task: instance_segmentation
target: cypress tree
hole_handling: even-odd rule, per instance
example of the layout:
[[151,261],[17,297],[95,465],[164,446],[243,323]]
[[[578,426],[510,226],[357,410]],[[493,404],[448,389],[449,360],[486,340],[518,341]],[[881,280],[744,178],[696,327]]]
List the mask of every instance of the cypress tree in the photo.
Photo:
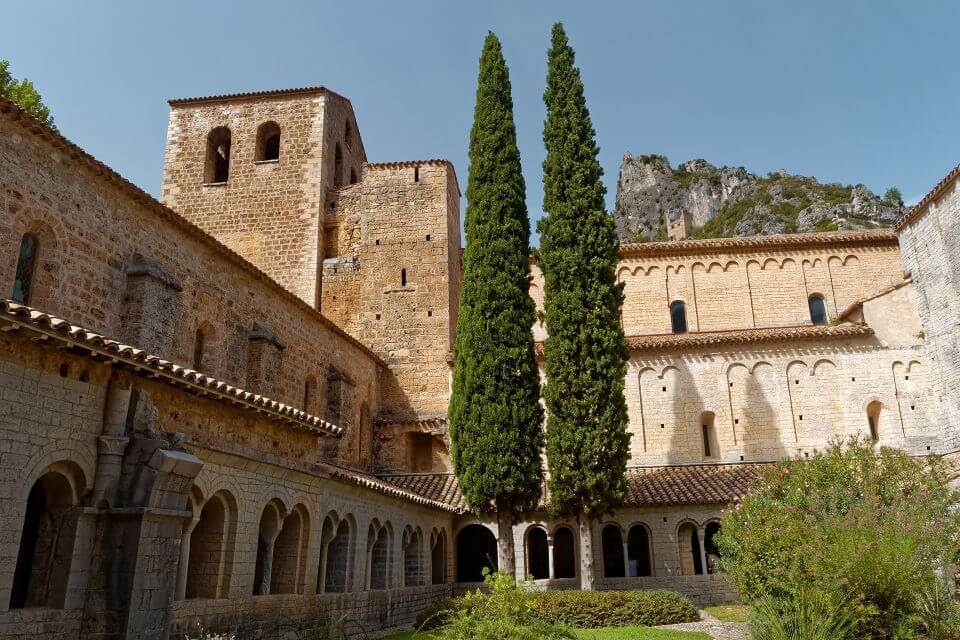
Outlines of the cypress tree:
[[466,246],[463,256],[463,277],[454,354],[453,388],[449,411],[453,463],[463,493],[475,512],[497,512],[499,535],[499,569],[514,576],[514,549],[512,527],[517,511],[535,505],[541,490],[542,407],[539,403],[539,380],[531,328],[535,318],[535,306],[529,295],[530,225],[525,202],[525,187],[517,144],[509,75],[498,38],[488,32],[480,59],[474,120],[470,140],[470,160],[465,221]]
[[628,419],[623,389],[628,351],[620,320],[624,289],[615,279],[619,245],[612,218],[605,212],[604,193],[594,129],[585,102],[583,83],[561,23],[553,26],[544,99],[548,110],[543,133],[546,152],[544,163],[544,218],[539,222],[540,240],[539,262],[544,274],[545,320],[548,336],[544,346],[546,377],[544,395],[547,411],[546,441],[551,509],[558,515],[577,515],[580,522],[582,588],[592,589],[594,580],[592,530],[593,519],[621,505],[626,492],[625,466],[629,453]]

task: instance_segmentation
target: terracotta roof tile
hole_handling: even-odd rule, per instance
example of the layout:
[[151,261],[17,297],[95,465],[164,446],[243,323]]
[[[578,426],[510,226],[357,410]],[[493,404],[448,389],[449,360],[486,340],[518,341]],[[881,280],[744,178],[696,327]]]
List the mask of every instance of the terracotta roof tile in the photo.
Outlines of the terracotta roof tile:
[[960,177],[960,164],[958,164],[927,193],[917,204],[912,207],[901,216],[894,225],[894,229],[899,230],[918,216],[926,209],[928,205],[942,194],[954,180]]
[[890,229],[877,229],[873,230],[773,235],[707,239],[703,240],[681,240],[677,241],[621,244],[620,251],[621,258],[693,253],[771,249],[789,249],[801,247],[848,245],[871,245],[896,244],[897,238],[896,233]]
[[[751,485],[771,463],[755,463],[751,464],[724,464],[628,468],[626,474],[628,485],[625,507],[729,504],[738,501],[745,495]],[[460,512],[467,512],[469,508],[461,492],[455,475],[450,473],[424,473],[420,474],[382,474],[377,477],[431,500],[444,503]]]
[[342,433],[342,428],[296,408],[234,386],[198,371],[172,363],[133,346],[126,345],[30,307],[5,299],[0,299],[0,324],[13,325],[37,332],[82,349],[92,355],[126,364],[138,370],[155,374],[158,379],[195,394],[204,395],[239,406],[245,409],[263,413],[287,425],[322,435],[339,437]]
[[50,144],[81,164],[97,176],[118,189],[125,195],[178,227],[190,236],[200,240],[229,262],[250,274],[254,279],[262,281],[280,297],[297,307],[310,313],[330,330],[363,352],[380,366],[385,366],[384,361],[361,342],[354,338],[310,305],[282,286],[253,264],[154,198],[66,138],[58,131],[42,123],[7,98],[0,96],[0,114],[12,121],[22,121],[21,125],[35,135],[41,136]]

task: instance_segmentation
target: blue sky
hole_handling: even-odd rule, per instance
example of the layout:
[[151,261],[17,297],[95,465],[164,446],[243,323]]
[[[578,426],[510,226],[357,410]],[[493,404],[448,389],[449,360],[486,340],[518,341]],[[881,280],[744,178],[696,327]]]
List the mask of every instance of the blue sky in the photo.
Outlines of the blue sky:
[[716,164],[742,165],[759,174],[780,168],[830,181],[862,183],[879,192],[897,184],[909,202],[921,196],[960,159],[960,2],[856,2],[702,1],[566,2],[413,0],[385,2],[191,2],[17,2],[6,6],[0,28],[0,58],[11,59],[13,75],[30,77],[45,96],[61,132],[152,194],[159,194],[168,98],[322,84],[351,98],[371,162],[446,157],[455,163],[463,189],[467,178],[467,148],[480,46],[488,28],[500,36],[510,69],[531,217],[541,215],[542,97],[550,24],[562,19],[575,48],[601,150],[610,208],[613,204],[620,159],[624,152],[665,154],[675,163],[700,156]]

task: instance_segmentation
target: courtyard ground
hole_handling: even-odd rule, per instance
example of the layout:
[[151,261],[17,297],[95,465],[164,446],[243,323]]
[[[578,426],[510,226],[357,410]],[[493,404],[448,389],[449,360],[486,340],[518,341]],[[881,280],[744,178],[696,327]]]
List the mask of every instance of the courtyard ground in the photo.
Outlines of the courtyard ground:
[[[711,640],[710,636],[705,633],[684,631],[669,629],[631,626],[633,627],[587,629],[574,630],[580,640]],[[382,640],[435,640],[436,636],[430,633],[419,633],[411,631],[389,636]]]

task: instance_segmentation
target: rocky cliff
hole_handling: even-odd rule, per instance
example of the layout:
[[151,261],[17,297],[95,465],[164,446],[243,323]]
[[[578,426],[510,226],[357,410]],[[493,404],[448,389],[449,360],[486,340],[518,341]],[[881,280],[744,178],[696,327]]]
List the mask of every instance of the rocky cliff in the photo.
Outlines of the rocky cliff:
[[704,160],[691,160],[673,168],[665,157],[656,155],[636,156],[626,153],[621,164],[614,215],[621,242],[667,240],[669,227],[671,239],[683,235],[694,238],[764,235],[783,233],[861,229],[889,226],[902,214],[902,205],[895,197],[884,200],[862,185],[823,184],[814,178],[778,172],[758,177],[742,167],[716,167]]

